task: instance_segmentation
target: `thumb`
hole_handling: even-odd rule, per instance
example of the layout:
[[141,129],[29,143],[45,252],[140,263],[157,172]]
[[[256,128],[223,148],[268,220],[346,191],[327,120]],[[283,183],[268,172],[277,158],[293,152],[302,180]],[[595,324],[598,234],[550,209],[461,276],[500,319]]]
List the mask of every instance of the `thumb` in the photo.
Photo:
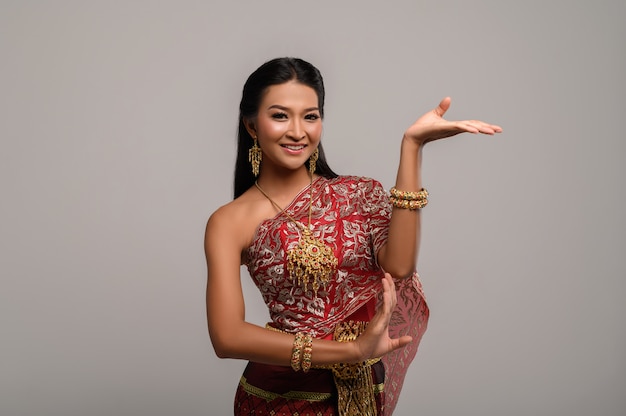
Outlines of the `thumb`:
[[412,342],[412,337],[407,335],[401,337],[400,338],[392,339],[392,350],[394,350],[405,346]]
[[449,108],[451,104],[451,97],[448,96],[441,100],[438,106],[433,110],[438,116],[442,117]]

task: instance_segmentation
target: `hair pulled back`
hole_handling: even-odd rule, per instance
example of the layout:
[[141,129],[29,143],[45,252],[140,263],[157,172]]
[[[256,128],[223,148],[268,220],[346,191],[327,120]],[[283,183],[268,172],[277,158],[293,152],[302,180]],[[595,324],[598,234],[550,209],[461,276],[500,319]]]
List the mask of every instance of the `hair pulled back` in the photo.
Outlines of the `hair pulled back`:
[[[320,116],[324,118],[324,103],[325,93],[322,76],[318,69],[311,64],[299,58],[285,57],[271,60],[265,63],[252,73],[244,84],[240,106],[238,133],[238,144],[234,180],[234,197],[237,198],[253,185],[255,180],[248,158],[248,151],[253,145],[253,139],[245,128],[244,119],[253,119],[257,116],[260,104],[264,94],[270,86],[281,84],[291,81],[296,81],[314,89],[318,98],[318,105]],[[329,178],[337,177],[336,173],[328,166],[321,143],[318,145],[319,155],[315,172],[319,175]]]

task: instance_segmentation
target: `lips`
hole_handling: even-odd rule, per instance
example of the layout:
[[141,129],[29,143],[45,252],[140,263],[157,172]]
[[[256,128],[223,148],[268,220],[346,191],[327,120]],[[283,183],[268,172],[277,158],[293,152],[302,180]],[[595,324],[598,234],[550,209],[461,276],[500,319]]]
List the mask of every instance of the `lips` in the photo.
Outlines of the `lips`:
[[284,145],[283,143],[282,147],[288,148],[294,150],[300,150],[307,146],[303,145]]
[[284,145],[284,144],[280,146],[290,151],[297,152],[302,150],[307,146],[303,145]]

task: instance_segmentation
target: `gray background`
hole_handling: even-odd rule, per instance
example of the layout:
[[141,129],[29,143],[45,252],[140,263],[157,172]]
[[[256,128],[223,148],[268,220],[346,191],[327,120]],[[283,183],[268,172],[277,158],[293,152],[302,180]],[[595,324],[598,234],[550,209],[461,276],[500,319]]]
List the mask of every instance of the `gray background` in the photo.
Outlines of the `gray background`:
[[[323,71],[328,90],[324,138],[330,164],[339,172],[376,177],[388,188],[393,185],[402,131],[446,94],[454,98],[449,118],[480,118],[503,125],[505,132],[497,137],[464,136],[427,146],[424,158],[424,178],[432,199],[424,214],[423,241],[419,267],[432,311],[431,323],[406,382],[397,415],[626,415],[625,237],[624,134],[626,7],[624,1],[375,1],[0,1],[0,276],[0,415],[230,415],[233,393],[244,363],[215,358],[206,330],[204,298],[205,269],[202,245],[205,221],[213,210],[230,200],[238,101],[245,77],[266,59],[292,54],[311,61]],[[262,324],[268,317],[245,272],[248,319]]]

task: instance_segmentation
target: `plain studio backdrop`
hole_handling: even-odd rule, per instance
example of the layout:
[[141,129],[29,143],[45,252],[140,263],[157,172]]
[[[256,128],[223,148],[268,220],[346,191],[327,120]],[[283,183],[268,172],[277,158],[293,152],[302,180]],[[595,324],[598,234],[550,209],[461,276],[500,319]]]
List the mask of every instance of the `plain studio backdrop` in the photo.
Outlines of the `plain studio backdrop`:
[[[326,79],[327,101],[323,140],[331,167],[340,173],[375,177],[388,189],[394,182],[402,132],[419,116],[449,94],[453,99],[449,119],[479,118],[502,125],[505,132],[497,137],[465,135],[426,146],[423,178],[432,198],[424,213],[419,268],[431,309],[431,321],[399,401],[396,415],[583,415],[622,416],[626,414],[626,255],[624,139],[626,4],[622,1],[207,1],[1,1],[0,6],[0,347],[0,414],[9,416],[228,415],[244,362],[216,358],[206,330],[203,234],[208,215],[231,199],[238,106],[244,79],[265,60],[280,56],[299,56],[317,65]],[[269,317],[244,268],[248,320],[262,325]]]

